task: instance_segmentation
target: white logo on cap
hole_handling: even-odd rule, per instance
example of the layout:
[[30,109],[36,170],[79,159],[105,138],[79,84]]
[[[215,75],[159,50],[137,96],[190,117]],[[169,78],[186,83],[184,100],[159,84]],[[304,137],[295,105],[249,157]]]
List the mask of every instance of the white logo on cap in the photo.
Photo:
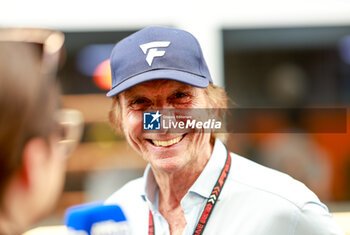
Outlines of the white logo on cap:
[[151,42],[144,44],[140,45],[140,47],[145,55],[146,54],[146,60],[149,65],[150,66],[151,66],[154,58],[157,57],[161,57],[165,55],[165,51],[158,51],[157,47],[158,48],[165,48],[169,46],[170,45],[170,41],[153,41],[155,42]]

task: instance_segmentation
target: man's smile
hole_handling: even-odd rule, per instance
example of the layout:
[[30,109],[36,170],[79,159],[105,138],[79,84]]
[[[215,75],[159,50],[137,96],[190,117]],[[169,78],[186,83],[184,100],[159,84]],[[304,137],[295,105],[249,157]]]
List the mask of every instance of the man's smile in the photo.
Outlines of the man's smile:
[[147,140],[150,142],[154,145],[156,146],[167,147],[175,144],[181,141],[185,135],[183,135],[172,139],[164,141],[160,140],[150,139]]

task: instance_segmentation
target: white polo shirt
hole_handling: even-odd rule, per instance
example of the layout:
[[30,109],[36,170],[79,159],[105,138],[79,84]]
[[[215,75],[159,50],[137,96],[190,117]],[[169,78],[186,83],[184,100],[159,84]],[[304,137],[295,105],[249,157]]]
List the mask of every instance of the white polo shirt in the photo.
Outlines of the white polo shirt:
[[[260,165],[230,152],[232,158],[231,167],[225,184],[206,226],[203,234],[208,235],[305,235],[316,235],[344,234],[334,222],[325,205],[320,202],[316,195],[300,182],[283,173]],[[105,204],[117,204],[121,206],[132,230],[132,234],[139,235],[148,235],[149,209],[151,209],[154,218],[155,230],[155,235],[170,235],[168,223],[158,211],[158,198],[159,190],[149,164],[145,171],[144,176],[128,183],[106,200]],[[181,201],[181,205],[184,212],[187,224],[183,234],[188,235],[193,233],[210,194],[224,166],[227,155],[227,150],[223,143],[217,139],[210,159],[199,177]]]

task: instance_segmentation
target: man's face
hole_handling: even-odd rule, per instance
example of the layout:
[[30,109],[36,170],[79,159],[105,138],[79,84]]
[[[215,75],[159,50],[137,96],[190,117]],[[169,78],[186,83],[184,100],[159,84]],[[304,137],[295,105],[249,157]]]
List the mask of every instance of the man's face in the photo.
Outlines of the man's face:
[[170,109],[175,108],[179,109],[198,108],[208,108],[207,100],[207,96],[203,88],[198,88],[175,81],[165,80],[157,80],[146,82],[129,89],[119,95],[122,115],[122,127],[125,135],[129,143],[145,160],[151,164],[153,169],[169,172],[180,170],[186,167],[190,167],[201,162],[201,156],[206,159],[210,148],[210,133],[148,133],[142,131],[143,120],[142,119],[142,113],[147,109]]

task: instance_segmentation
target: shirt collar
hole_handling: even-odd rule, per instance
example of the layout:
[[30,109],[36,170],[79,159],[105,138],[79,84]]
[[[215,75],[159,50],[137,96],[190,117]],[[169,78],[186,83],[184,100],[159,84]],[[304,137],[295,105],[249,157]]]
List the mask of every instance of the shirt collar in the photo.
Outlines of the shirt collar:
[[[227,151],[226,146],[218,139],[216,139],[214,145],[211,157],[210,158],[204,169],[198,178],[189,190],[189,192],[193,192],[202,196],[208,199],[214,186],[217,181],[226,161]],[[156,206],[157,202],[156,204],[159,189],[150,166],[148,163],[143,176],[145,184],[144,188],[144,192],[142,196],[144,200]]]
[[155,204],[157,196],[158,191],[159,189],[152,171],[150,164],[148,164],[144,172],[143,178],[145,183],[144,186],[144,191],[142,196],[144,199],[145,200],[152,204]]
[[212,154],[209,160],[204,169],[198,178],[189,190],[189,192],[193,192],[198,194],[208,199],[218,179],[225,164],[227,155],[227,151],[226,147],[221,140],[217,139],[216,138]]

